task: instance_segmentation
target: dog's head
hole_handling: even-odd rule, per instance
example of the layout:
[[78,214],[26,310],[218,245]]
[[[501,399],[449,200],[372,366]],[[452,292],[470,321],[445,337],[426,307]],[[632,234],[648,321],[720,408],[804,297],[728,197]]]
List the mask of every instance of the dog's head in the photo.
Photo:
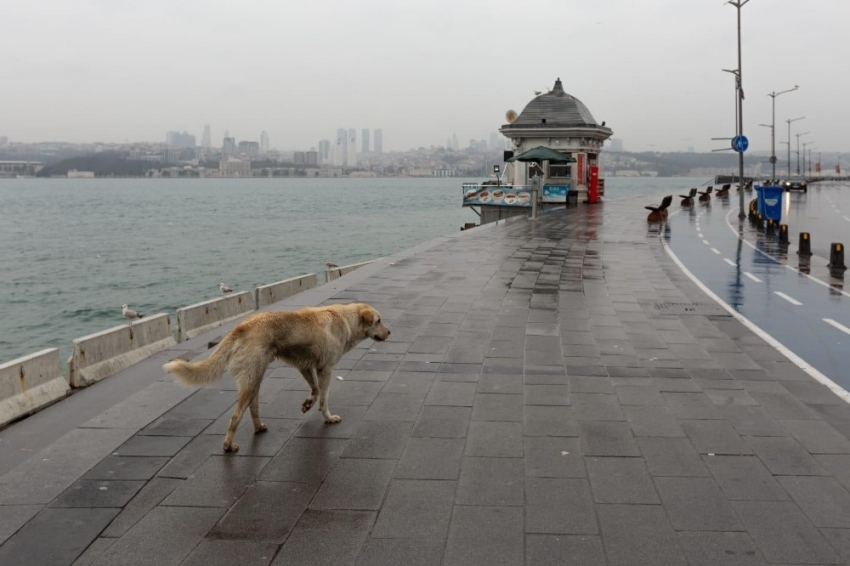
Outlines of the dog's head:
[[359,317],[367,337],[377,341],[384,341],[389,337],[390,331],[382,322],[380,313],[375,309],[370,306],[365,304],[360,304],[358,311]]

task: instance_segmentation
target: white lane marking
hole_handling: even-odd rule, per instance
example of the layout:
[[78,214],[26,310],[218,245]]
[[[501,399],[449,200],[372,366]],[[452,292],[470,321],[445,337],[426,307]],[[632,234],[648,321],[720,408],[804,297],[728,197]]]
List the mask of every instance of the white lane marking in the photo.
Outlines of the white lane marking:
[[843,325],[832,319],[824,318],[823,321],[829,324],[847,334],[850,335],[850,328]]
[[736,263],[731,260],[727,258],[724,258],[724,261],[728,263],[731,266],[736,267]]
[[701,241],[706,245],[710,245],[710,242],[708,240],[704,239]]
[[734,318],[776,349],[798,367],[813,378],[826,386],[844,401],[850,404],[850,393],[834,382],[818,370],[747,318],[730,306],[690,272],[666,242],[662,239],[661,244],[671,258],[683,272],[687,276],[704,292],[714,300]]
[[[727,226],[734,235],[746,245],[765,257],[766,257],[782,265],[782,263],[774,257],[759,249],[740,235],[730,222],[729,218],[734,211],[734,209],[727,214],[725,219]],[[850,293],[846,291],[834,288],[829,284],[809,274],[804,273],[790,265],[784,264],[789,269],[800,275],[805,277],[818,284],[840,293],[845,296],[850,297]],[[850,395],[848,398],[848,402],[850,402]]]
[[796,306],[800,306],[803,304],[792,297],[779,291],[774,291],[774,295],[775,294],[780,297],[792,304]]
[[711,251],[718,255],[722,253],[718,250],[719,249],[714,248],[711,248]]
[[762,283],[762,280],[756,276],[749,272],[744,272],[744,275],[755,282],[760,283]]

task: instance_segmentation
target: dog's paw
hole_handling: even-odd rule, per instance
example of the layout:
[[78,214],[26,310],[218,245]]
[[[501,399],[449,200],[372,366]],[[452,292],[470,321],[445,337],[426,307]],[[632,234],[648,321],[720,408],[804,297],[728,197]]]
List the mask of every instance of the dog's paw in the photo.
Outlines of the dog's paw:
[[224,452],[229,453],[233,453],[238,452],[239,448],[239,445],[232,443],[230,446],[224,445]]
[[328,424],[333,424],[341,422],[342,418],[338,415],[330,415],[329,417],[324,420]]
[[268,427],[265,423],[261,423],[260,426],[255,429],[255,434],[259,434],[268,431]]
[[314,403],[313,399],[307,398],[303,403],[301,408],[302,412],[302,413],[306,413],[312,407]]

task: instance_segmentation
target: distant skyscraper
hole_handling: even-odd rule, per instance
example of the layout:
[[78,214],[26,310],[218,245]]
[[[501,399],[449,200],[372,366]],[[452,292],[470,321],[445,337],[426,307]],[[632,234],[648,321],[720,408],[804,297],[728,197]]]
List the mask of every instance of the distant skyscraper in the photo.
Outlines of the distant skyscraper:
[[236,149],[235,139],[231,137],[224,137],[223,139],[222,152],[226,155],[231,155],[235,153]]
[[348,140],[347,155],[348,153],[347,165],[350,167],[355,167],[357,164],[357,154],[356,133],[356,129],[352,128],[348,130]]
[[452,142],[450,137],[447,137],[446,142],[446,146],[445,144],[446,149],[452,149]]
[[331,152],[331,144],[329,140],[323,139],[318,142],[318,154],[317,158],[319,163],[324,164],[330,162]]
[[210,125],[205,123],[202,140],[202,146],[205,148],[211,148],[211,140]]
[[383,148],[382,129],[374,129],[374,153],[383,153]]
[[361,153],[370,153],[370,132],[368,128],[363,128],[361,134]]
[[456,151],[459,149],[457,134],[453,134],[452,137],[452,141],[451,148]]
[[258,157],[260,150],[260,145],[258,142],[246,141],[240,141],[238,147],[239,153],[251,157]]
[[333,164],[338,167],[347,165],[348,151],[347,153],[348,142],[347,131],[343,128],[339,128],[337,131],[337,136],[335,142]]
[[166,141],[167,145],[171,147],[186,148],[195,148],[195,136],[189,134],[185,132],[170,131],[167,132]]
[[491,133],[489,137],[489,143],[488,148],[491,150],[500,149],[501,145],[499,142],[499,133]]
[[267,132],[263,131],[261,134],[260,143],[260,154],[267,154],[269,150],[269,137]]

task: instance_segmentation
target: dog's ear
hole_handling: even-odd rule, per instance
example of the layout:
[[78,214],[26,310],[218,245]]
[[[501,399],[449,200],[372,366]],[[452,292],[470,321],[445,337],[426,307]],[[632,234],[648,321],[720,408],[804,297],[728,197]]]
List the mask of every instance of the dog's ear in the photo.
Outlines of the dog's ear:
[[370,327],[374,324],[376,319],[375,315],[375,311],[371,308],[365,305],[360,308],[359,313],[361,319],[365,327]]

